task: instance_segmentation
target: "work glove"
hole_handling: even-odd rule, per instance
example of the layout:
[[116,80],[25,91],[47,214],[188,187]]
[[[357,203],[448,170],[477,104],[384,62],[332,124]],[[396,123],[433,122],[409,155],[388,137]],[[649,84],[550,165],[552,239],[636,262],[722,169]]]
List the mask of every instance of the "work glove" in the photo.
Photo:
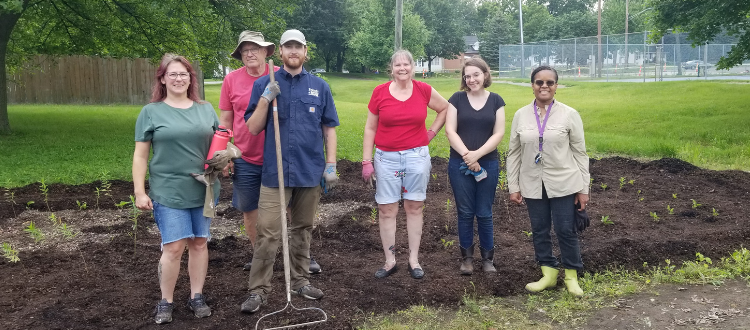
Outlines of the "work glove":
[[211,174],[218,173],[224,169],[232,159],[240,158],[242,154],[240,150],[230,142],[225,150],[216,151],[211,159],[204,161],[209,167],[202,173],[189,173],[194,178],[208,187],[215,178],[210,178]]
[[279,83],[275,81],[273,82],[269,82],[261,96],[267,100],[269,104],[280,94],[280,89],[278,84]]
[[321,185],[325,194],[330,190],[336,186],[339,179],[336,170],[336,163],[326,163],[321,182]]
[[463,163],[460,163],[459,172],[464,173],[464,175],[473,175],[476,182],[478,182],[486,178],[487,174],[486,170],[482,167],[480,167],[480,170],[475,172],[469,169],[465,162],[461,162]]
[[374,169],[372,163],[372,161],[363,161],[362,164],[362,177],[364,182],[367,183],[371,183],[372,177],[374,173]]
[[427,130],[428,143],[432,141],[436,135],[436,134],[437,133],[432,130]]

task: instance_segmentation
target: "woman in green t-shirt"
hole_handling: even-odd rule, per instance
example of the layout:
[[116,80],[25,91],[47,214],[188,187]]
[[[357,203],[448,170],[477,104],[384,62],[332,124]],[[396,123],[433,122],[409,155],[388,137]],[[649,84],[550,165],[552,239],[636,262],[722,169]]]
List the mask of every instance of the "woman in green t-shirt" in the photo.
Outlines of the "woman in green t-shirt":
[[[152,210],[162,238],[162,253],[158,267],[159,280],[162,298],[157,305],[156,324],[172,322],[173,295],[180,268],[180,261],[186,245],[189,251],[188,272],[190,277],[191,295],[187,304],[197,318],[211,316],[211,310],[206,304],[202,291],[208,267],[208,257],[207,242],[210,237],[209,228],[212,219],[202,216],[206,187],[188,174],[202,172],[214,130],[218,125],[218,118],[211,104],[199,100],[196,73],[185,57],[167,53],[163,58],[155,76],[151,102],[143,108],[136,122],[135,137],[135,149],[133,161],[133,177],[136,206],[142,210]],[[149,175],[149,194],[145,188],[145,177],[148,169]],[[218,199],[219,185],[216,181],[214,190]],[[153,156],[149,163],[149,154],[153,149]]]

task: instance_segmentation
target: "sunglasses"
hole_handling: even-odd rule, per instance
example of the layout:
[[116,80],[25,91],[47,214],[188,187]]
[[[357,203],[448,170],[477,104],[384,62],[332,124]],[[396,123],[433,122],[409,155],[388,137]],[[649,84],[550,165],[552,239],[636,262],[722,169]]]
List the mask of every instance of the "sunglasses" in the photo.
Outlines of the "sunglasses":
[[534,82],[537,86],[541,87],[545,85],[545,82],[547,86],[553,86],[557,83],[555,81],[551,80],[543,81],[545,80],[537,80]]

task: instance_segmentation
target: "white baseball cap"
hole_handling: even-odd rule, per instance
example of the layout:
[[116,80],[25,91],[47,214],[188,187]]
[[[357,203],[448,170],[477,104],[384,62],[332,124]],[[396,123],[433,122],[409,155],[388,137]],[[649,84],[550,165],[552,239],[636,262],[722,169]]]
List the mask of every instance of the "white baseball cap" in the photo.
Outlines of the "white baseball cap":
[[306,40],[304,34],[300,31],[296,29],[291,29],[286,31],[281,35],[280,45],[284,45],[286,43],[290,41],[296,41],[304,45],[306,45]]

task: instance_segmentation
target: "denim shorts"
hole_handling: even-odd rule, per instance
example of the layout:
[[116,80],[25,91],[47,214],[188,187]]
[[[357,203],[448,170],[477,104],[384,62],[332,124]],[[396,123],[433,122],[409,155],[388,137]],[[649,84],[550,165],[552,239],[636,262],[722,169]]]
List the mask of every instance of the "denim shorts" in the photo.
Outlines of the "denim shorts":
[[427,186],[430,177],[431,161],[428,146],[423,146],[402,151],[388,152],[376,148],[374,160],[374,166],[377,182],[375,199],[378,204],[389,204],[397,202],[402,198],[406,200],[417,201],[425,201]]
[[236,209],[242,212],[249,212],[258,209],[258,203],[261,185],[262,165],[256,165],[239,158],[234,161],[234,172],[232,176],[233,186],[233,191],[232,206]]
[[210,239],[210,232],[211,218],[203,217],[203,206],[186,209],[176,209],[168,207],[153,200],[153,213],[155,221],[160,231],[162,240],[161,244],[162,248],[164,244],[175,242],[182,239],[200,237]]

